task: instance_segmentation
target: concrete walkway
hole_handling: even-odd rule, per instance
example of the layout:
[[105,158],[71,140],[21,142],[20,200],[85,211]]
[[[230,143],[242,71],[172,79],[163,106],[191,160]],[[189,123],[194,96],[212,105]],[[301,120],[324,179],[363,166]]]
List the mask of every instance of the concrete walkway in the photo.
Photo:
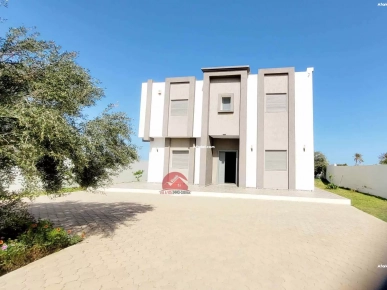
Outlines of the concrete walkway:
[[[192,196],[214,197],[225,198],[256,199],[263,200],[274,200],[303,202],[324,203],[336,204],[351,205],[351,200],[329,192],[316,188],[312,191],[288,190],[257,189],[253,188],[242,188],[238,187],[234,184],[222,184],[220,185],[212,185],[206,186],[190,185],[189,188]],[[122,183],[114,184],[109,188],[100,190],[108,192],[147,193],[154,194],[159,194],[162,187],[162,183],[130,182],[128,183]]]
[[336,290],[375,289],[387,275],[387,269],[377,266],[387,264],[387,223],[349,206],[329,204],[220,198],[123,193],[96,194],[80,192],[52,200],[46,197],[39,197],[30,207],[32,213],[38,217],[49,218],[58,224],[75,231],[86,231],[87,239],[83,242],[37,261],[0,278],[0,289],[160,289],[332,289]]

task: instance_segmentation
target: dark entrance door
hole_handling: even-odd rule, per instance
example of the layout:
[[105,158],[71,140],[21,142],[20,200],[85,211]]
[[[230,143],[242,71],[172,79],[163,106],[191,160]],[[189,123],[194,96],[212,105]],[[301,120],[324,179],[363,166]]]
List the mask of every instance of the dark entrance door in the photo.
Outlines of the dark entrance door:
[[225,177],[224,182],[227,183],[236,183],[236,171],[237,167],[236,166],[237,152],[227,152],[226,150],[225,155]]

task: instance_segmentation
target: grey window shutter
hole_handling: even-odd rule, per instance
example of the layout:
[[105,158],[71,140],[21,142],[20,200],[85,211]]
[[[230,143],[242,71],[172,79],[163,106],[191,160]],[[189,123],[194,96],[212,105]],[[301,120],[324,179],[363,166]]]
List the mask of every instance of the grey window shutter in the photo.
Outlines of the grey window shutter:
[[266,97],[266,112],[286,112],[287,110],[288,105],[287,102],[287,94],[267,94]]
[[189,151],[187,150],[173,150],[172,153],[172,168],[179,169],[188,169],[189,167]]
[[287,151],[283,150],[266,150],[265,153],[265,170],[268,171],[287,171]]
[[187,116],[188,110],[188,100],[172,100],[171,103],[171,116]]

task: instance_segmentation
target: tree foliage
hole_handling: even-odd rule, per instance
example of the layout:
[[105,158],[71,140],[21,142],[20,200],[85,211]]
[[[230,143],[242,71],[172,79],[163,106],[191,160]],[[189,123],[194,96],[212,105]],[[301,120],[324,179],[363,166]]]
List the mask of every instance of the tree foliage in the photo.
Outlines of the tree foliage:
[[93,106],[105,95],[99,86],[99,82],[91,77],[89,71],[76,64],[77,53],[64,51],[53,42],[40,40],[37,34],[23,28],[10,29],[5,38],[0,38],[0,170],[1,192],[5,192],[18,170],[24,178],[24,192],[31,192],[41,185],[47,192],[57,192],[67,182],[77,181],[82,187],[97,187],[105,185],[113,174],[126,167],[137,158],[137,149],[131,142],[132,131],[129,118],[123,113],[113,112],[111,105],[97,118],[89,120],[83,114],[84,109]]
[[360,164],[364,162],[362,154],[358,153],[355,153],[354,156],[355,165],[356,165]]
[[386,153],[382,153],[379,157],[379,164],[387,164],[387,151]]
[[318,151],[317,151],[315,152],[314,153],[314,174],[315,178],[318,174],[325,174],[328,163],[328,161],[325,155],[322,153]]

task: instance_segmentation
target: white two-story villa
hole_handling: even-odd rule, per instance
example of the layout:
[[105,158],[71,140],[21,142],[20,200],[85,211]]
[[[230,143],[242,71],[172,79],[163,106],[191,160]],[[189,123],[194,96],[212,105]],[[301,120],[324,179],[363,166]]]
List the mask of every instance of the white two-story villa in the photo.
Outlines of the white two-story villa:
[[150,80],[142,84],[139,135],[146,142],[150,142],[148,177],[148,182],[162,182],[164,176],[170,172],[180,172],[186,176],[190,184],[207,185],[214,184],[233,183],[241,187],[310,190],[314,189],[313,97],[313,67],[298,73],[293,67],[266,69],[260,69],[255,74],[250,72],[250,66],[231,66],[225,67],[202,68],[203,80],[198,80],[194,77],[184,77],[166,78],[164,82],[155,82]]

